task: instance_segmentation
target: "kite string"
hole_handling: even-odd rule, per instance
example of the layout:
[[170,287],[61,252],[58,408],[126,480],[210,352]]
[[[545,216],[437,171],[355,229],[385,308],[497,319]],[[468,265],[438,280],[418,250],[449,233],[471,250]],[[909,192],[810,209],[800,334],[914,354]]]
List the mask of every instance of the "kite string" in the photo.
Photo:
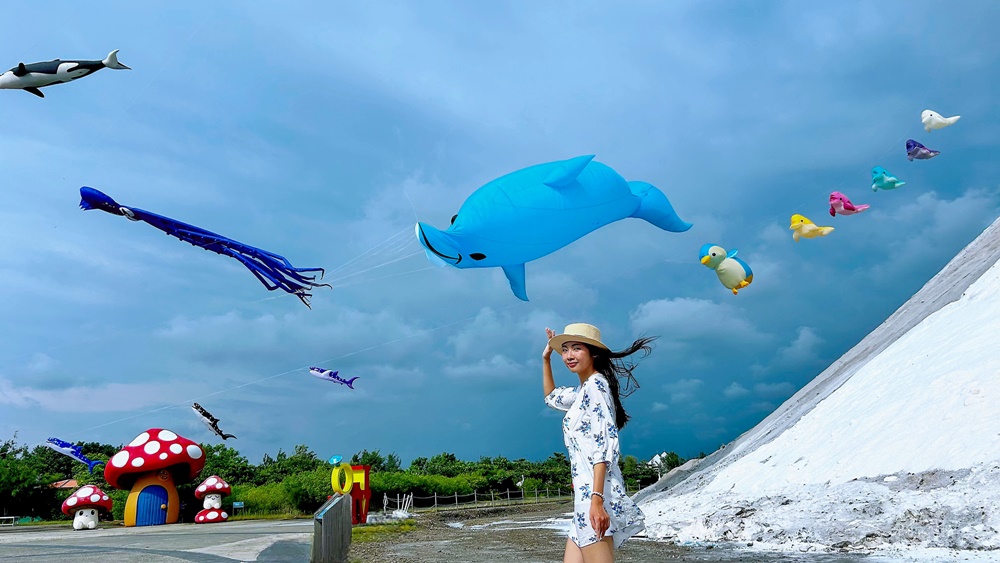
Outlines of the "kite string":
[[[84,433],[101,428],[147,415],[152,414],[180,406],[185,406],[189,403],[199,401],[204,399],[260,383],[307,369],[312,365],[327,363],[343,359],[348,357],[409,339],[426,333],[430,333],[475,319],[480,315],[477,314],[431,328],[418,330],[410,334],[324,360],[244,383],[238,385],[195,397],[186,401],[170,404],[154,409],[91,427],[79,431]],[[513,304],[502,308],[498,311],[503,311],[521,305]]]

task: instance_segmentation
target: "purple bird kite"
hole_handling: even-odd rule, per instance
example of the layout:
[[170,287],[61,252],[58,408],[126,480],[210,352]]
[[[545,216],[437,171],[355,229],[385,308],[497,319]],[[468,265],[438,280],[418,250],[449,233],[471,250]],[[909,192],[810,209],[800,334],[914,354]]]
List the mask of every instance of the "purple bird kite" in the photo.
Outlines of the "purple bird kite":
[[909,138],[906,143],[907,157],[909,161],[913,161],[915,159],[924,160],[932,158],[940,154],[940,151],[929,149],[919,142]]

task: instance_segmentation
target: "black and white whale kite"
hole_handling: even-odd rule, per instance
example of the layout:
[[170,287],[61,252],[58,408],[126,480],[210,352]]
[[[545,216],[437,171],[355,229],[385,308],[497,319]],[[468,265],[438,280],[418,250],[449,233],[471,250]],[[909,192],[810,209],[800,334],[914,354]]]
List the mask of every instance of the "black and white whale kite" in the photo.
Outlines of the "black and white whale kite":
[[44,94],[38,89],[56,84],[64,83],[84,77],[105,68],[130,70],[130,67],[120,63],[117,59],[118,50],[114,50],[103,60],[56,60],[26,64],[22,62],[15,67],[0,75],[0,89],[22,89],[44,99]]
[[192,404],[192,408],[201,419],[210,429],[224,440],[231,438],[236,438],[236,436],[231,434],[226,434],[218,427],[219,419],[215,417],[196,402]]

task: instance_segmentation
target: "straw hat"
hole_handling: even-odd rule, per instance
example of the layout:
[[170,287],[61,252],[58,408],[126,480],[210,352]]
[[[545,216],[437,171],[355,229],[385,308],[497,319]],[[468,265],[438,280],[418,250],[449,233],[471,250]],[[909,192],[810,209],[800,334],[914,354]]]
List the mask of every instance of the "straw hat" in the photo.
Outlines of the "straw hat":
[[553,350],[560,350],[563,344],[567,342],[580,342],[588,344],[610,351],[610,348],[601,341],[601,334],[599,329],[593,325],[582,323],[574,323],[566,326],[562,334],[555,335],[549,340],[549,344]]

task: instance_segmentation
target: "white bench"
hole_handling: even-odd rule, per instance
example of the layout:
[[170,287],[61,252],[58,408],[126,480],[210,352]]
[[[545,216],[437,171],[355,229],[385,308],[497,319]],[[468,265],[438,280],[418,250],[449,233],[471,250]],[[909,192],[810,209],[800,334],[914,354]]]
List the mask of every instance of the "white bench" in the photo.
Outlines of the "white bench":
[[16,524],[19,517],[15,516],[0,516],[0,527],[5,526],[9,526],[13,527]]

